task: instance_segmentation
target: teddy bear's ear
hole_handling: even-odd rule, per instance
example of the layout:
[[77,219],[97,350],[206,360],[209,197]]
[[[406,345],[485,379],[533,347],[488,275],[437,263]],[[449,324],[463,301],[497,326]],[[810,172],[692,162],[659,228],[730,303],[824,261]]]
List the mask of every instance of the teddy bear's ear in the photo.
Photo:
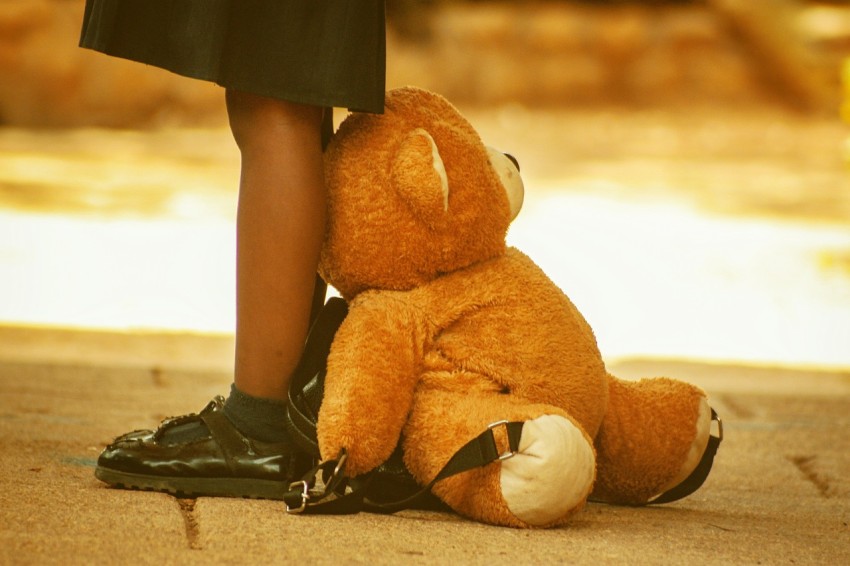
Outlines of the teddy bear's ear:
[[431,224],[444,216],[448,209],[449,186],[445,168],[437,147],[431,135],[425,129],[419,128],[409,133],[403,141],[392,161],[391,177],[394,188],[418,218],[427,223]]

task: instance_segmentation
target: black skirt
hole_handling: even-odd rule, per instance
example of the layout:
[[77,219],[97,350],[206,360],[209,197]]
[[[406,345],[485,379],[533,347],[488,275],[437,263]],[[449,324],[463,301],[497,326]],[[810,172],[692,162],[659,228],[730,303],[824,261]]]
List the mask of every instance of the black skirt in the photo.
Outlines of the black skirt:
[[347,108],[376,113],[383,112],[385,85],[385,27],[384,0],[87,0],[80,45],[111,55],[157,66],[182,75],[215,82],[225,87],[306,104]]

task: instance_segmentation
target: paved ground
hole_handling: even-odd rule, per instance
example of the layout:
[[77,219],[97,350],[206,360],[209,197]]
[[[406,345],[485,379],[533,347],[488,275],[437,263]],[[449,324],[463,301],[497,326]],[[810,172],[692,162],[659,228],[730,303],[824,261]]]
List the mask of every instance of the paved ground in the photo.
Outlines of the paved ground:
[[598,563],[649,564],[850,564],[850,375],[846,373],[823,373],[639,360],[617,364],[613,370],[625,377],[671,373],[705,387],[724,420],[725,439],[711,476],[701,490],[681,502],[655,508],[626,508],[591,504],[566,529],[525,531],[483,526],[449,514],[404,511],[394,516],[305,517],[287,516],[281,502],[202,498],[190,501],[159,494],[107,489],[92,476],[97,453],[112,437],[131,428],[152,426],[165,416],[200,409],[212,395],[225,391],[230,377],[217,361],[229,356],[230,339],[169,335],[135,335],[6,329],[0,332],[0,479],[0,564],[184,563],[261,563],[346,564],[451,563],[474,564]]

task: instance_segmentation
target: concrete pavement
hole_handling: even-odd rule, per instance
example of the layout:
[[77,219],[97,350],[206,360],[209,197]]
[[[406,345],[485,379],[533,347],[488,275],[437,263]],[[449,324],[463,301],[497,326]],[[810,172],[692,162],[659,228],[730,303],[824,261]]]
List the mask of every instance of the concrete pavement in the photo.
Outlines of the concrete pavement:
[[92,476],[98,452],[111,438],[133,428],[154,426],[164,417],[200,409],[211,396],[228,390],[231,337],[105,333],[0,327],[0,548],[1,564],[182,564],[186,563],[419,564],[830,564],[850,564],[850,373],[724,366],[659,360],[632,360],[611,365],[622,378],[666,374],[689,380],[707,390],[724,421],[725,438],[711,476],[701,490],[681,502],[650,508],[629,508],[590,504],[567,528],[528,531],[485,526],[445,513],[407,511],[391,516],[287,516],[281,502],[206,498],[184,500],[161,494],[108,489]]

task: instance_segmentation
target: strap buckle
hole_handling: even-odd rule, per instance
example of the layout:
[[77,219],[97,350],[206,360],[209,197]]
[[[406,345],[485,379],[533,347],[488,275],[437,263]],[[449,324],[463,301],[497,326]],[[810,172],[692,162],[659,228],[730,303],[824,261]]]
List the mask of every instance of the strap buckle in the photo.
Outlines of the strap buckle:
[[309,483],[305,480],[301,480],[290,484],[289,488],[290,492],[294,491],[300,487],[301,494],[301,504],[297,507],[291,507],[287,502],[286,509],[286,513],[291,514],[298,514],[304,511],[310,498],[310,490]]
[[[313,499],[317,503],[332,495],[338,487],[343,486],[345,464],[347,460],[347,452],[343,449],[336,460],[330,460],[320,463],[307,474],[305,479],[291,483],[288,491],[284,498],[286,502],[286,513],[291,514],[299,514],[305,511]],[[331,465],[335,466],[330,473],[326,471]],[[314,490],[313,485],[317,482],[318,478],[319,483]],[[300,503],[296,498],[300,497]]]
[[717,414],[717,413],[712,410],[712,423],[717,423],[717,434],[716,438],[718,443],[722,441],[724,436],[723,431],[723,423],[721,418]]
[[508,439],[508,450],[497,457],[498,461],[503,461],[511,458],[517,454],[518,452],[512,448],[510,441],[510,436],[508,428],[509,421],[505,420],[501,420],[490,424],[487,427],[491,432],[500,427],[504,427],[505,431],[505,438]]
[[337,461],[333,471],[326,481],[326,485],[332,485],[334,482],[334,480],[341,477],[347,460],[347,451],[344,449],[342,449],[337,459]]

